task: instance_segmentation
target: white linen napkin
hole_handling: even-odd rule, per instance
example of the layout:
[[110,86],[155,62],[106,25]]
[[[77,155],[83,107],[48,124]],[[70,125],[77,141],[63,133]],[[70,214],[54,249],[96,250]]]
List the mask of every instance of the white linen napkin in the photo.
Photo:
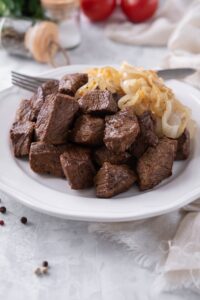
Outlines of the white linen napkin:
[[200,224],[200,199],[191,205],[185,207],[184,210],[174,212],[145,220],[125,223],[116,223],[106,224],[100,223],[90,225],[88,230],[100,234],[104,238],[117,243],[126,248],[131,258],[142,267],[153,270],[157,274],[153,290],[156,293],[163,291],[169,291],[178,290],[186,288],[200,294],[200,236],[199,232]]
[[200,237],[199,233],[200,217],[200,213],[194,212],[190,212],[183,218],[172,242],[169,242],[169,249],[167,257],[164,264],[162,273],[157,279],[155,284],[160,290],[165,289],[171,290],[175,289],[186,288],[190,288],[196,291],[200,292]]
[[157,12],[153,18],[149,21],[144,23],[134,24],[130,22],[126,21],[115,22],[108,25],[106,29],[106,35],[111,39],[117,42],[125,43],[135,45],[148,45],[161,46],[166,45],[169,38],[172,33],[175,29],[178,23],[183,16],[185,12],[191,1],[185,0],[166,0],[159,8]]
[[168,55],[164,59],[162,63],[162,67],[174,68],[185,67],[189,67],[194,68],[198,70],[195,74],[187,78],[186,81],[191,84],[199,88],[200,86],[200,0],[195,0],[189,8],[184,16],[170,37],[168,43],[168,48],[170,51]]

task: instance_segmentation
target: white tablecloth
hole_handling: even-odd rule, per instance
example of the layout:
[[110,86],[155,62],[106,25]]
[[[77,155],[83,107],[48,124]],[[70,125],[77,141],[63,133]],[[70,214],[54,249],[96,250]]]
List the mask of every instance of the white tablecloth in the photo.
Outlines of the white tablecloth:
[[[27,299],[32,300],[38,299],[49,300],[59,299],[80,300],[170,300],[188,299],[193,300],[199,299],[198,295],[182,292],[175,294],[154,294],[152,285],[154,274],[148,271],[139,268],[133,262],[130,254],[127,250],[103,240],[92,234],[88,233],[88,223],[62,220],[35,212],[19,204],[1,193],[2,200],[9,211],[6,215],[0,215],[0,218],[4,219],[6,223],[5,227],[0,227],[0,299],[19,300]],[[92,26],[88,23],[83,23],[83,40],[81,46],[70,52],[72,63],[77,64],[114,64],[126,60],[136,65],[142,65],[146,67],[156,67],[166,52],[165,48],[135,47],[116,44],[104,37],[102,26],[96,25]],[[10,86],[10,70],[16,70],[27,73],[36,74],[49,68],[30,61],[7,56],[4,52],[0,50],[0,90]],[[37,277],[33,271],[44,260],[48,260],[51,267],[49,275],[42,277]],[[25,226],[18,221],[23,215],[29,219],[29,225]]]

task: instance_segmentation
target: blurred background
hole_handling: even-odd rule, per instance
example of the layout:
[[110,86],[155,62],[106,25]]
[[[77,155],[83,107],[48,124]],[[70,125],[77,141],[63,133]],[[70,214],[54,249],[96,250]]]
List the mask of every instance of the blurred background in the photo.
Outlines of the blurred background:
[[[200,1],[180,0],[63,0],[0,0],[0,66],[1,70],[0,75],[1,89],[10,85],[9,75],[11,70],[17,70],[26,73],[36,74],[49,69],[70,64],[119,64],[125,60],[135,65],[139,65],[149,68],[163,67],[167,68],[180,67],[193,67],[200,70]],[[200,82],[198,76],[195,83]]]
[[[132,26],[137,26],[136,24],[143,24],[153,19],[161,4],[158,0],[119,1],[113,0],[31,0],[0,0],[0,14],[1,18],[0,25],[0,66],[1,70],[0,75],[1,89],[10,85],[10,82],[5,75],[12,70],[16,70],[32,74],[41,72],[48,69],[69,64],[118,64],[124,60],[128,60],[131,63],[148,67],[158,63],[166,51],[165,47],[160,47],[145,46],[145,49],[126,41],[124,42],[112,37],[112,34],[108,32],[113,30],[108,26],[117,24],[122,26],[130,20]],[[148,55],[146,58],[145,52],[148,48]]]

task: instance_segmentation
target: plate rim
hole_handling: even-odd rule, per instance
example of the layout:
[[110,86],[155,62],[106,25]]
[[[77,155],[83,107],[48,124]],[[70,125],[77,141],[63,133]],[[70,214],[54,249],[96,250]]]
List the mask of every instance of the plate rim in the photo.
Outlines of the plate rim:
[[[73,214],[72,209],[70,214],[62,213],[62,210],[51,210],[44,207],[46,206],[40,205],[39,207],[33,204],[31,200],[33,197],[28,196],[18,191],[17,194],[15,189],[7,186],[0,182],[0,190],[20,203],[27,207],[44,214],[56,217],[63,219],[80,221],[95,222],[115,223],[116,222],[128,222],[140,220],[158,216],[166,214],[173,211],[177,210],[190,203],[196,200],[200,195],[200,187],[194,191],[189,193],[191,196],[185,196],[181,202],[162,210],[156,210],[156,209],[152,212],[136,215],[129,214],[121,216],[116,213],[115,216],[109,217],[99,215],[95,216],[94,214],[90,215],[90,213],[86,214],[78,214],[78,212],[76,209],[76,214]],[[27,198],[29,200],[27,203]],[[26,198],[26,200],[23,199]]]

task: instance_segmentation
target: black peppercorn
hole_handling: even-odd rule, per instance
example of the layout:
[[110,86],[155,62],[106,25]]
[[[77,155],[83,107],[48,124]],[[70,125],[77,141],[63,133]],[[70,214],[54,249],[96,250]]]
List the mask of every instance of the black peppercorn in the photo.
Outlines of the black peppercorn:
[[48,267],[48,265],[49,265],[47,261],[44,261],[42,265],[44,267]]
[[22,217],[20,220],[22,224],[27,224],[27,220],[28,221],[26,217]]
[[4,214],[5,212],[6,214],[6,207],[2,207],[4,206],[0,207],[0,212]]
[[5,224],[3,220],[0,220],[0,226],[4,226]]

